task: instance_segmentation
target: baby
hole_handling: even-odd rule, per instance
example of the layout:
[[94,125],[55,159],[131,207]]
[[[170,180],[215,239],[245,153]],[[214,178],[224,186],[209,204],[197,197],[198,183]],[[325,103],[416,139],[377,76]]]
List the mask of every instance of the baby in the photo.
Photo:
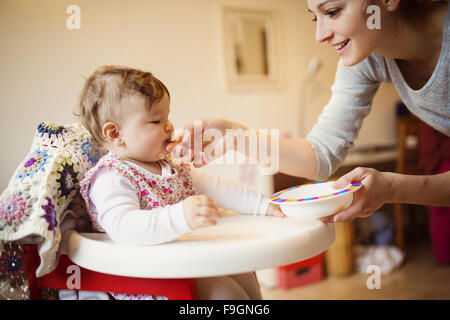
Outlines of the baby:
[[[95,232],[106,232],[115,243],[130,245],[148,245],[159,244],[173,240],[197,228],[216,224],[216,219],[221,218],[219,207],[248,214],[283,216],[278,206],[270,204],[267,197],[195,170],[186,165],[174,163],[166,150],[168,143],[173,141],[174,128],[169,119],[170,105],[170,95],[166,86],[149,72],[124,67],[104,66],[95,71],[87,80],[81,95],[78,116],[92,136],[92,142],[108,151],[99,161],[95,167],[88,171],[81,183],[81,193],[86,202]],[[229,276],[196,279],[199,299],[261,299],[261,293],[254,273]],[[110,293],[115,299],[158,299],[163,297],[145,295]]]

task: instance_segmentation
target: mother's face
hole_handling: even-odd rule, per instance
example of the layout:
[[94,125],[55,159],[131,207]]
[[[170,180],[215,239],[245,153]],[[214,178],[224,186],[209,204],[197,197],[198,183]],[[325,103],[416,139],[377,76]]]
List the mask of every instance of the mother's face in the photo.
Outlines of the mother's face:
[[367,27],[367,19],[369,16],[366,12],[366,1],[360,0],[308,0],[309,11],[314,14],[314,20],[317,24],[316,31],[316,40],[319,42],[327,42],[335,48],[336,52],[340,55],[343,62],[346,66],[352,66],[360,62],[369,56],[376,48],[380,32],[376,29],[372,30]]

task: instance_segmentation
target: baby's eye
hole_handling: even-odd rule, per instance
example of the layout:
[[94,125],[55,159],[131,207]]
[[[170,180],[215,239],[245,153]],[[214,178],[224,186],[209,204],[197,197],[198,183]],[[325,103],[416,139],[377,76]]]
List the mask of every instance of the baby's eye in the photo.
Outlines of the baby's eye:
[[154,124],[158,124],[161,122],[158,120],[156,121],[151,121],[150,123]]

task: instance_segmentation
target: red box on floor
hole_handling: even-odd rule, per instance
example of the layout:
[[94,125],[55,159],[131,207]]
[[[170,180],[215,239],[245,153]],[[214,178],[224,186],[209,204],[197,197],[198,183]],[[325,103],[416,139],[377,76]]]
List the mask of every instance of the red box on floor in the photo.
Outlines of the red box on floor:
[[292,264],[278,267],[277,269],[278,279],[278,284],[280,288],[287,289],[303,285],[312,283],[317,282],[323,279],[323,253],[309,259]]

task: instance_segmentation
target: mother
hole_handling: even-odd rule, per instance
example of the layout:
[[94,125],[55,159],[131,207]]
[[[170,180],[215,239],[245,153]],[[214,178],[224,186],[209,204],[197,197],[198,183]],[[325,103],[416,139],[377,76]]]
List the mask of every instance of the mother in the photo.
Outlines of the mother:
[[[287,174],[319,180],[328,178],[343,161],[361,127],[364,118],[370,111],[373,99],[381,82],[392,82],[401,98],[411,112],[432,127],[450,137],[450,9],[447,1],[419,0],[308,0],[309,10],[317,23],[316,40],[330,44],[340,56],[331,98],[312,130],[305,139],[280,139],[279,171]],[[425,176],[411,176],[374,170],[367,168],[357,168],[337,181],[335,185],[340,188],[353,181],[362,181],[363,187],[355,195],[354,203],[349,208],[324,220],[328,222],[347,222],[358,216],[367,217],[386,202],[396,202],[440,206],[450,206],[450,171],[441,174]],[[224,135],[226,129],[249,129],[241,124],[224,119],[201,119],[203,132],[209,129],[220,129]],[[194,137],[194,123],[186,125],[184,140],[173,150],[181,155],[188,153]],[[381,15],[381,29],[369,29],[367,23],[369,16],[367,9],[370,5],[378,5]],[[200,155],[202,160],[197,166],[203,165],[222,155],[226,148],[211,156],[205,153],[206,144],[200,154],[190,153],[191,160]],[[211,142],[214,146],[225,145],[223,140],[218,139]]]

